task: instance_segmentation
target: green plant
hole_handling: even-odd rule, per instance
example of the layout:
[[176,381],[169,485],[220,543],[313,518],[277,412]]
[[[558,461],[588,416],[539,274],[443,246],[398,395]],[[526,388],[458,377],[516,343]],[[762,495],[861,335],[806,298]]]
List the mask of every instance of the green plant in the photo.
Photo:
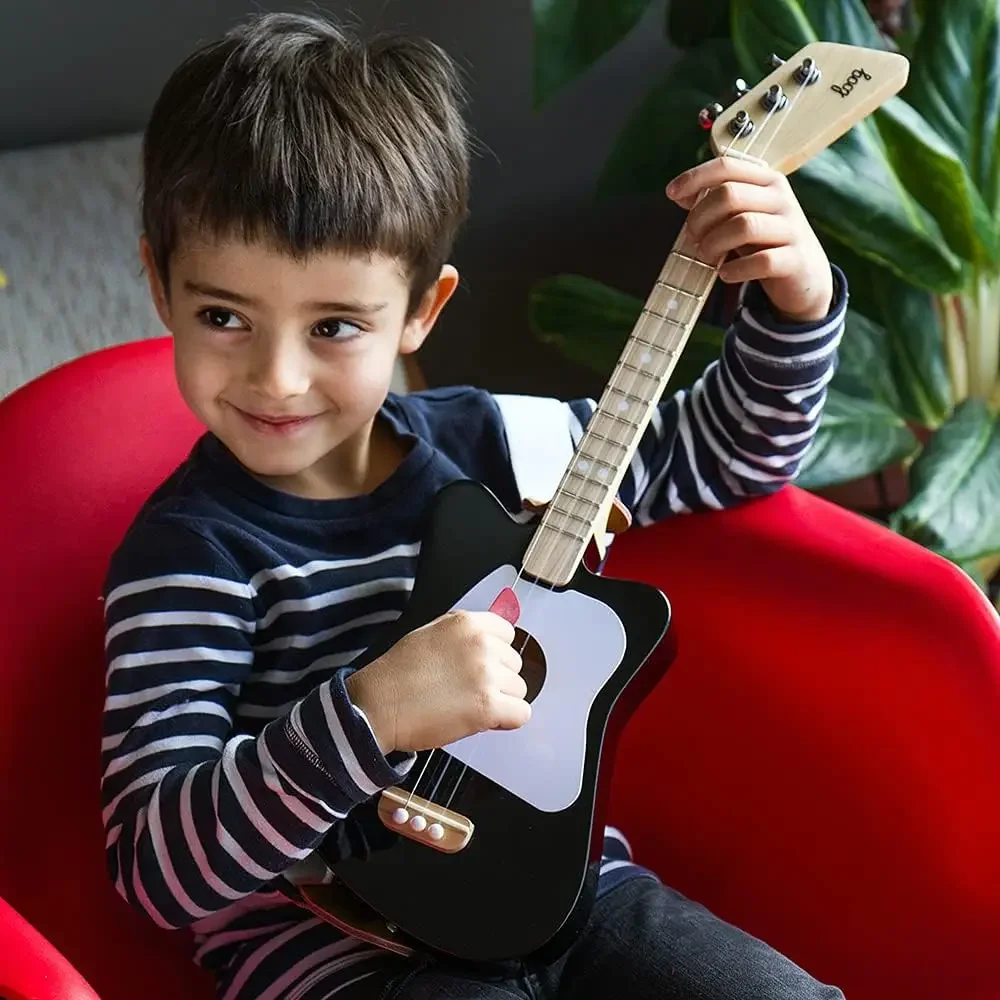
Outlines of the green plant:
[[[860,0],[703,0],[668,4],[665,30],[682,54],[633,111],[599,177],[597,197],[661,193],[667,180],[710,154],[695,117],[699,107],[728,93],[737,75],[754,82],[768,73],[771,52],[787,58],[816,38],[874,48],[898,46],[911,58],[910,78],[903,92],[801,168],[790,178],[797,195],[833,260],[848,274],[852,302],[838,370],[815,444],[797,482],[812,490],[856,480],[901,462],[908,475],[908,500],[887,515],[892,528],[960,564],[984,587],[1000,566],[1000,0],[951,0],[947,3],[915,3],[896,40],[884,35]],[[559,274],[535,285],[529,309],[535,334],[575,361],[607,374],[643,304],[594,280]],[[652,0],[534,0],[536,106],[548,100],[623,38],[652,4]],[[688,344],[692,364],[674,373],[674,386],[686,383],[720,340],[720,332],[700,324]]]

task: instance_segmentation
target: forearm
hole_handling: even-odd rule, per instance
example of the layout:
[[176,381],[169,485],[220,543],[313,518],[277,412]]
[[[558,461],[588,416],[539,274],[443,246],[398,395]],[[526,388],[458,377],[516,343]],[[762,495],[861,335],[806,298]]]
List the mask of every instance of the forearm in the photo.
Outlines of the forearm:
[[157,735],[147,724],[127,731],[118,750],[108,758],[102,784],[109,870],[120,893],[163,927],[179,927],[217,911],[264,886],[315,849],[334,824],[381,787],[399,780],[412,761],[392,767],[380,752],[368,725],[351,704],[340,675],[317,688],[284,716],[269,723],[258,737],[234,735],[222,742],[215,733],[193,733],[184,725],[185,736],[155,740],[142,737]]

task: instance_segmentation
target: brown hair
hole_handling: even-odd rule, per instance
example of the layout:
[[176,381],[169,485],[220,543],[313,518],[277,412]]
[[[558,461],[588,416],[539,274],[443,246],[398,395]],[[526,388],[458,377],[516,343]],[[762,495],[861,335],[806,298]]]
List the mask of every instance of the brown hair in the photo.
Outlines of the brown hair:
[[174,71],[157,99],[144,135],[142,221],[160,277],[168,285],[170,260],[185,230],[268,243],[299,258],[316,251],[380,252],[404,261],[411,284],[411,308],[437,277],[468,209],[469,137],[462,115],[465,95],[454,63],[438,46],[424,39],[379,35],[366,43],[320,15],[270,13],[256,16],[194,52]]

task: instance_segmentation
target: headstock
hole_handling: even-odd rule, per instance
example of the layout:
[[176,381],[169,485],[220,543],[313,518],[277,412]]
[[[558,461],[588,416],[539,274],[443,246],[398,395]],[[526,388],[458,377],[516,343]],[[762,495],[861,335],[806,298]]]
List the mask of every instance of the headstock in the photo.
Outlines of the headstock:
[[707,105],[699,114],[700,124],[710,131],[709,143],[715,155],[742,155],[762,161],[788,175],[830,144],[903,88],[909,73],[909,60],[899,53],[837,43],[818,41],[805,46],[788,62],[771,56],[772,71],[751,89],[741,80],[735,81],[736,100],[725,110],[718,104]]

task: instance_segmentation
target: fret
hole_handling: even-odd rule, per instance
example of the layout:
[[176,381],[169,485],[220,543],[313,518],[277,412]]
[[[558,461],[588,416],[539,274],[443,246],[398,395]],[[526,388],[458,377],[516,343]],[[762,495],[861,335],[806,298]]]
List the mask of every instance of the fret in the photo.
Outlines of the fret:
[[[648,340],[635,334],[630,339],[632,344],[643,346],[664,353],[670,353],[669,349],[652,340]],[[657,316],[657,318],[663,318],[665,322],[676,324],[675,320],[665,317],[659,317],[659,314],[653,313],[645,309],[651,315]]]
[[661,315],[669,316],[669,321],[678,326],[685,327],[694,322],[702,306],[701,297],[664,281],[658,280],[649,298],[648,307]]
[[[561,486],[558,490],[556,496],[561,495],[575,502],[583,503],[590,507],[596,512],[600,507],[600,502],[573,491],[566,486]],[[599,487],[600,483],[592,483],[595,487]]]
[[561,507],[556,503],[556,499],[553,499],[549,506],[555,512],[576,521],[589,526],[592,521],[592,517],[587,517]]
[[634,404],[648,405],[651,401],[647,398],[619,388],[617,386],[611,385],[608,392],[612,392],[620,396],[624,400]]
[[680,294],[693,299],[700,298],[702,293],[695,293],[670,283],[662,279],[658,278],[655,283],[656,287],[664,288],[676,294]]
[[649,371],[626,360],[620,359],[617,367],[658,382],[660,378],[659,374],[653,371]]
[[573,501],[585,504],[593,508],[595,512],[599,509],[601,503],[581,494],[575,493],[566,487],[562,487],[557,491],[556,498],[560,495],[564,496]]
[[606,435],[600,433],[592,426],[593,420],[586,430],[586,436],[595,438],[605,444],[609,444],[626,451],[629,446],[627,443],[619,441]]
[[626,346],[620,358],[629,363],[653,370],[655,365],[660,365],[676,354],[676,343],[654,345],[634,341]]
[[675,249],[670,255],[681,260],[688,264],[697,264],[707,269],[712,272],[713,276],[717,270],[715,266],[707,262],[680,252]]
[[567,528],[547,522],[542,530],[550,530],[567,537],[582,545],[589,543],[589,535],[585,536],[580,535]]
[[638,424],[623,414],[609,411],[602,411],[601,415],[608,418],[622,423],[631,429],[637,431],[638,429]]
[[568,475],[572,477],[594,486],[603,488],[603,483],[611,479],[614,468],[611,464],[605,463],[593,463],[599,466],[604,475],[596,481],[591,474],[589,468],[580,468],[578,462],[569,471]]

